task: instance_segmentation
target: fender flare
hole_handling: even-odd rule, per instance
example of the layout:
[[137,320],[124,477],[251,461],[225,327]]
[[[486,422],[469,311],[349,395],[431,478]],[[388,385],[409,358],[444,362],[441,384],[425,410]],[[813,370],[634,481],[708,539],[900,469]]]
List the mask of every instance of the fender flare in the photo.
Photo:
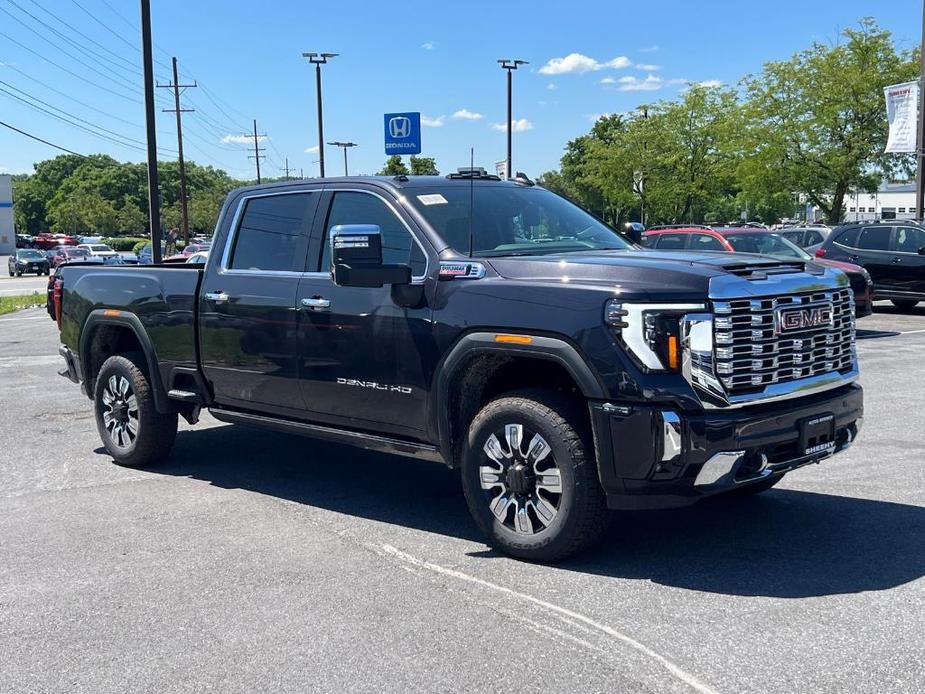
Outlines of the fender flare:
[[603,400],[607,397],[603,386],[575,347],[564,339],[552,337],[517,333],[531,338],[531,342],[527,344],[499,343],[496,339],[497,331],[469,333],[461,337],[447,355],[439,368],[436,383],[436,410],[437,438],[444,458],[454,468],[455,458],[452,448],[452,425],[449,415],[450,385],[465,361],[476,354],[499,354],[543,359],[557,363],[565,368],[586,398]]
[[[166,414],[173,411],[161,378],[155,349],[138,316],[120,309],[119,315],[106,315],[106,309],[95,309],[88,314],[83,326],[79,340],[79,356],[81,364],[81,371],[84,375],[86,385],[89,386],[88,377],[90,370],[90,344],[91,338],[97,327],[113,325],[126,327],[132,331],[141,346],[148,368],[156,408],[159,413]],[[87,387],[89,397],[93,398],[93,392]]]

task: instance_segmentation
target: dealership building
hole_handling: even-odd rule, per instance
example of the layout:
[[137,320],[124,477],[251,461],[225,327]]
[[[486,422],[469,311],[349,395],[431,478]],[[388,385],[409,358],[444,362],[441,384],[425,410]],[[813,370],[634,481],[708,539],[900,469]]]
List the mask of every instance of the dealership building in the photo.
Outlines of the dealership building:
[[917,214],[915,199],[915,183],[883,183],[875,193],[857,192],[852,192],[847,195],[845,201],[845,221],[860,221],[882,219],[912,219],[921,218],[923,214]]

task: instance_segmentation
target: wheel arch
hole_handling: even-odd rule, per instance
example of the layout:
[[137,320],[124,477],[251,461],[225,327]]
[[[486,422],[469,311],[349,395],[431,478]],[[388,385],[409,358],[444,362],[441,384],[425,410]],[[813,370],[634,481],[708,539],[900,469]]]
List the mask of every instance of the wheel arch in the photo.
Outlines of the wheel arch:
[[127,311],[118,311],[118,315],[107,309],[96,309],[91,311],[83,325],[79,340],[79,353],[86,394],[92,399],[96,376],[104,361],[111,356],[132,351],[139,351],[143,354],[157,411],[163,415],[173,411],[162,382],[155,349],[138,316]]

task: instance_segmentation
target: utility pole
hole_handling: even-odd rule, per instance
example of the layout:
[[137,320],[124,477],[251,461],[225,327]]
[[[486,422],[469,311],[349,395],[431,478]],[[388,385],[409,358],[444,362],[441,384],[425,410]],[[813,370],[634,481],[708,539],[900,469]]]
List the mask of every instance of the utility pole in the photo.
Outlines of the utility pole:
[[250,159],[254,159],[256,164],[257,184],[262,183],[260,165],[260,160],[266,156],[259,153],[265,151],[265,148],[259,148],[259,141],[261,137],[266,137],[266,134],[258,135],[256,118],[253,123],[253,134],[245,134],[245,137],[253,139],[254,149],[254,154],[247,157]]
[[344,176],[348,176],[348,163],[347,152],[348,148],[351,148],[357,146],[357,143],[346,141],[333,141],[326,143],[329,145],[343,148],[344,162]]
[[285,158],[285,168],[280,170],[285,171],[285,180],[289,181],[290,175],[290,168],[288,164],[288,158]]
[[150,0],[140,0],[140,16],[143,61],[147,154],[147,161],[150,233],[152,246],[152,261],[156,264],[162,261],[160,242],[160,219],[158,163],[157,158],[154,78],[151,27]]
[[185,164],[183,149],[182,121],[181,114],[185,112],[193,112],[195,109],[181,109],[180,100],[181,89],[192,88],[199,86],[195,82],[191,84],[179,84],[177,57],[172,57],[173,83],[165,85],[156,85],[161,88],[172,88],[174,93],[175,109],[162,109],[163,112],[171,112],[176,114],[178,145],[178,156],[180,180],[181,226],[185,244],[189,244],[189,230],[188,197]]
[[521,65],[528,64],[527,61],[516,59],[512,60],[508,59],[499,59],[498,62],[503,69],[507,71],[507,147],[506,170],[506,179],[513,179],[512,164],[512,132],[513,122],[512,99],[512,73]]
[[304,181],[304,171],[302,167],[300,167],[300,179],[303,179]]
[[339,54],[330,53],[302,52],[303,57],[308,58],[309,62],[315,65],[316,71],[317,122],[318,132],[319,160],[319,169],[321,178],[325,178],[324,148],[323,125],[322,89],[321,72],[321,66],[327,63],[329,59],[337,56]]
[[[925,50],[920,50],[919,106],[918,110],[917,145],[916,159],[917,163],[916,190],[916,218],[925,219],[925,178]],[[925,41],[925,2],[923,2],[922,27],[922,40]],[[921,48],[925,44],[920,44]]]

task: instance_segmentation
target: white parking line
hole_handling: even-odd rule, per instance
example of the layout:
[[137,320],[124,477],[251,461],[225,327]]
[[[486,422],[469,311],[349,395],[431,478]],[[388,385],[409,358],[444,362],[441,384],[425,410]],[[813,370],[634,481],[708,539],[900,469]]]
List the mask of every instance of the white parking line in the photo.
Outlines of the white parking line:
[[500,593],[526,601],[556,613],[560,616],[579,622],[620,641],[650,658],[654,659],[673,675],[696,691],[706,694],[717,694],[715,690],[653,650],[633,638],[577,612],[553,604],[524,593],[461,572],[424,561],[386,544],[374,548],[406,563],[446,576],[473,583]]

